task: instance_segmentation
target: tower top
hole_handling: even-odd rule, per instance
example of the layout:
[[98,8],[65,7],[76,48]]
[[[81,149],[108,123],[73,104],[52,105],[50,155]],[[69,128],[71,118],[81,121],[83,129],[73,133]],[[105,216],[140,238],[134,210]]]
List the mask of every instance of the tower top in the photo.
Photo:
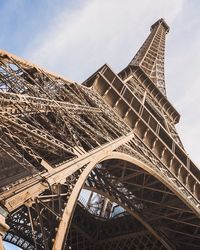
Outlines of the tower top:
[[165,80],[164,69],[164,65],[165,43],[165,39],[166,35],[169,31],[169,27],[163,18],[162,18],[158,20],[151,26],[150,31],[151,31],[149,35],[143,44],[129,64],[127,68],[132,67],[139,67],[144,73],[162,93],[162,94],[166,96]]
[[161,24],[165,29],[166,31],[166,33],[168,33],[170,29],[168,25],[163,18],[161,18],[158,20],[151,26],[150,31],[151,31],[155,28]]

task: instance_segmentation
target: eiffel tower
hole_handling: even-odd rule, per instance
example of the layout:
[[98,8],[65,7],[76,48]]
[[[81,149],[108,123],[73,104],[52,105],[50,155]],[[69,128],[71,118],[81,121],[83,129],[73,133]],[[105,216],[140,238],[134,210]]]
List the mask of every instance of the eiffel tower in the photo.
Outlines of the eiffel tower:
[[[188,156],[174,127],[179,121],[180,115],[167,99],[165,86],[164,67],[165,38],[169,28],[164,19],[160,19],[151,26],[150,34],[131,62],[117,75],[106,63],[83,83],[79,84],[62,78],[20,58],[4,51],[0,51],[0,147],[1,151],[0,174],[0,249],[3,249],[3,240],[13,243],[23,249],[50,250],[73,249],[95,250],[132,249],[200,249],[200,171]],[[86,194],[79,197],[83,189]]]

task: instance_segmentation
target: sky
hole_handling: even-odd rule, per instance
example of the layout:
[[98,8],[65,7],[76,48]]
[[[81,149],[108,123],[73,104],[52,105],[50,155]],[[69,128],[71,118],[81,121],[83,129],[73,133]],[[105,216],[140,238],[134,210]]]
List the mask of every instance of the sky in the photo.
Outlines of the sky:
[[142,0],[138,1],[134,0],[42,0],[0,0],[0,22],[1,26],[0,49],[6,50],[22,57],[68,79],[81,83],[102,65],[107,62],[113,69],[117,73],[129,63],[148,35],[150,26],[158,19],[163,17],[170,26],[170,31],[167,35],[165,65],[167,95],[169,100],[181,115],[180,123],[176,127],[190,158],[200,167],[200,159],[198,141],[200,137],[200,80],[199,76],[200,62],[200,0]]

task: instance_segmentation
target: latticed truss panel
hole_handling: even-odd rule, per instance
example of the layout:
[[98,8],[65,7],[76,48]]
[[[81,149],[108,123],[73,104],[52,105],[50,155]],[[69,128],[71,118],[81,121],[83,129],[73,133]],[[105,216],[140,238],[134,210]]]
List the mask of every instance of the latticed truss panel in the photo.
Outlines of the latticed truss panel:
[[[29,242],[28,250],[32,245],[34,249],[51,249],[59,223],[62,213],[63,209],[67,203],[74,186],[76,183],[85,166],[83,168],[75,172],[67,178],[64,184],[55,186],[52,190],[47,190],[39,195],[33,204],[29,203],[25,204],[20,210],[15,212],[7,218],[7,222],[8,222],[11,228],[8,234],[5,235],[5,240],[9,241],[18,245],[18,241],[14,242],[16,238],[10,238],[9,233],[16,235],[18,239],[19,238],[24,239],[24,242]],[[22,249],[26,249],[27,243],[21,245]]]
[[151,113],[151,115],[155,117],[162,125],[168,132],[175,141],[183,148],[183,146],[179,136],[176,130],[173,119],[169,116],[168,115],[165,108],[163,108],[161,104],[154,97],[150,91],[149,93],[140,81],[133,73],[131,80],[130,78],[126,83],[127,85],[130,89],[144,104]]
[[[110,198],[112,201],[124,206],[125,210],[129,211],[128,208],[133,212],[133,216],[140,217],[140,222],[144,221],[154,229],[155,229],[168,241],[171,248],[184,249],[189,249],[192,247],[197,250],[200,243],[199,233],[200,221],[193,213],[177,196],[157,179],[145,171],[130,163],[119,160],[111,160],[103,162],[101,167],[95,168],[87,180],[85,188],[96,192]],[[124,224],[120,227],[125,230]],[[98,175],[98,179],[94,177]],[[115,240],[119,240],[118,236]],[[138,229],[142,227],[137,226]],[[112,235],[111,231],[109,235]],[[123,233],[119,233],[121,236]],[[170,178],[166,176],[165,178]]]
[[101,218],[96,216],[90,215],[81,207],[77,206],[73,219],[65,249],[101,249],[123,249],[121,250],[130,249],[165,249],[159,241],[152,236],[136,221],[129,215],[115,219],[107,220]]
[[124,239],[117,239],[100,244],[96,249],[101,250],[99,249],[106,250],[110,250],[114,249],[119,250],[130,250],[134,249],[141,250],[152,250],[150,249],[159,250],[165,249],[161,244],[160,242],[156,240],[150,235],[146,234],[148,233],[141,234],[143,233],[135,235],[132,237],[130,236]]
[[[94,94],[88,94],[84,87],[52,75],[33,65],[26,64],[21,60],[9,54],[0,55],[0,101],[1,105],[0,120],[1,137],[0,141],[0,145],[2,152],[2,162],[4,174],[1,177],[1,186],[5,188],[6,182],[14,182],[18,179],[46,171],[56,167],[85,153],[120,136],[128,131],[127,127],[113,114],[109,110]],[[11,164],[4,162],[9,160]],[[120,122],[112,122],[117,120]]]

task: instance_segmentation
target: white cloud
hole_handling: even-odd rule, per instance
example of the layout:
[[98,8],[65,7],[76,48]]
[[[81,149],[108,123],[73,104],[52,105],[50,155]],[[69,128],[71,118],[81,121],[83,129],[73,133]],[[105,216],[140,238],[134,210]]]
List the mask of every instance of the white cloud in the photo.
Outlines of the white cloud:
[[143,41],[148,33],[149,26],[157,19],[163,16],[172,23],[182,6],[183,1],[179,0],[174,1],[172,0],[166,1],[154,0],[153,5],[151,0],[144,0],[140,2],[129,0],[124,1],[108,0],[93,0],[84,2],[85,4],[72,11],[66,8],[54,21],[40,37],[36,37],[37,43],[33,41],[34,48],[30,47],[27,52],[28,58],[48,68],[61,73],[77,80],[82,80],[91,73],[99,66],[105,62],[109,63],[118,69],[128,63],[133,55],[133,50],[136,51]]
[[[145,0],[141,1],[125,0],[89,0],[78,3],[73,9],[66,6],[59,15],[54,16],[46,30],[38,36],[35,37],[26,49],[25,57],[47,69],[79,82],[83,81],[99,67],[106,62],[117,72],[128,64],[149,33],[150,25],[160,17],[164,17],[171,28],[167,42],[167,88],[170,99],[182,114],[182,121],[178,128],[188,151],[195,160],[200,162],[198,144],[200,119],[195,113],[194,106],[199,105],[200,91],[198,76],[200,61],[198,54],[200,50],[200,33],[196,35],[199,25],[198,6],[187,1],[181,0]],[[192,38],[193,34],[195,37],[194,41]]]

